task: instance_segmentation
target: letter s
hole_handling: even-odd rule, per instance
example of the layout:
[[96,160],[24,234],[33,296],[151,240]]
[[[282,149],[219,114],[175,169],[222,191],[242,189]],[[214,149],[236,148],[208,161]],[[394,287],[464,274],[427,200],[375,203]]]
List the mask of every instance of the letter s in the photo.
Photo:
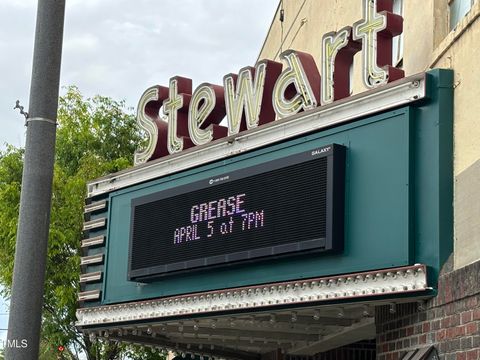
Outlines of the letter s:
[[164,100],[168,98],[168,88],[156,85],[149,88],[142,94],[137,107],[137,115],[136,119],[138,127],[146,133],[148,140],[145,147],[136,151],[134,157],[134,164],[137,165],[163,156],[168,155],[167,144],[167,123],[160,114],[160,109]]

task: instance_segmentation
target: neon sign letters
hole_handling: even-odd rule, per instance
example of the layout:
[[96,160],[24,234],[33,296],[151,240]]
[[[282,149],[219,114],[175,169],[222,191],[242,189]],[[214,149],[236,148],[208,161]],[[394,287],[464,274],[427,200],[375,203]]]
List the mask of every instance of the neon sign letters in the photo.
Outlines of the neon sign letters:
[[[403,27],[403,18],[393,13],[393,0],[363,0],[363,19],[336,32],[330,32],[322,36],[322,52],[321,75],[311,54],[293,50],[286,50],[280,56],[286,66],[282,68],[282,63],[269,60],[261,60],[253,67],[245,67],[237,73],[224,76],[223,86],[203,82],[192,92],[192,80],[178,76],[171,78],[168,87],[157,85],[148,88],[140,98],[137,110],[137,124],[148,136],[147,146],[135,153],[135,165],[171,154],[177,153],[194,146],[207,144],[213,140],[237,134],[242,131],[255,128],[266,123],[334,102],[350,95],[350,71],[355,53],[362,51],[362,79],[366,88],[375,88],[404,77],[404,71],[392,66],[392,38],[401,34]],[[227,126],[219,125],[226,116]]]

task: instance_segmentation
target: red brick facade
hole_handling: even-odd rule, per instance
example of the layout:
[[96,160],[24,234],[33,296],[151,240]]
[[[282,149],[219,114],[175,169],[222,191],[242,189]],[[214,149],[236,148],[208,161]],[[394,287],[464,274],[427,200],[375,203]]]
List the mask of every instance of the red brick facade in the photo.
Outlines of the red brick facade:
[[438,296],[422,304],[417,303],[397,305],[394,309],[388,306],[383,306],[376,309],[377,342],[377,360],[400,360],[408,351],[418,347],[435,346],[440,360],[480,360],[480,261],[467,266],[454,271],[450,269],[451,265],[447,264],[439,279],[438,290]]

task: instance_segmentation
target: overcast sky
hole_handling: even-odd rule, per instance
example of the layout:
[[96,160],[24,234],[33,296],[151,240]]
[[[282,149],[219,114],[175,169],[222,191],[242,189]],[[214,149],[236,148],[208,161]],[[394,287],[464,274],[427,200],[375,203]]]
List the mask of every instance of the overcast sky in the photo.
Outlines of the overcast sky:
[[[254,64],[259,53],[279,0],[67,0],[61,79],[60,86],[77,85],[82,93],[88,97],[98,94],[111,97],[117,100],[125,99],[129,106],[135,107],[141,94],[151,85],[168,85],[169,78],[176,75],[192,78],[194,87],[203,82],[221,84],[224,74],[237,71],[242,67]],[[17,146],[23,146],[25,133],[24,120],[13,107],[18,98],[27,111],[28,106],[36,10],[36,0],[0,0],[0,150],[7,143]],[[0,299],[0,328],[6,328],[6,318]],[[0,340],[6,336],[0,329]]]
[[[176,75],[192,78],[195,86],[203,82],[220,83],[224,74],[238,71],[241,67],[254,64],[273,17],[279,0],[76,0],[67,0],[61,80],[61,86],[76,84],[84,95],[91,96],[98,94],[126,100],[130,106],[136,106],[139,97],[147,87],[157,84],[168,86],[169,78]],[[27,109],[29,93],[36,8],[36,0],[0,0],[0,144],[7,142],[17,146],[24,145],[24,132],[23,119],[13,108],[17,98]]]

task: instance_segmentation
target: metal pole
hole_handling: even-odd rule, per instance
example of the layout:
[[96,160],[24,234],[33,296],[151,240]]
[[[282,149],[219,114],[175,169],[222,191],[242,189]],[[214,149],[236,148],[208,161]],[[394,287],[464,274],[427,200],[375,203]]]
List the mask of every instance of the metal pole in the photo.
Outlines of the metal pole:
[[38,4],[29,109],[27,123],[26,140],[18,227],[13,278],[12,295],[10,301],[10,313],[5,356],[6,360],[27,360],[38,359],[41,321],[49,228],[57,115],[60,70],[65,7],[65,0],[39,0]]

